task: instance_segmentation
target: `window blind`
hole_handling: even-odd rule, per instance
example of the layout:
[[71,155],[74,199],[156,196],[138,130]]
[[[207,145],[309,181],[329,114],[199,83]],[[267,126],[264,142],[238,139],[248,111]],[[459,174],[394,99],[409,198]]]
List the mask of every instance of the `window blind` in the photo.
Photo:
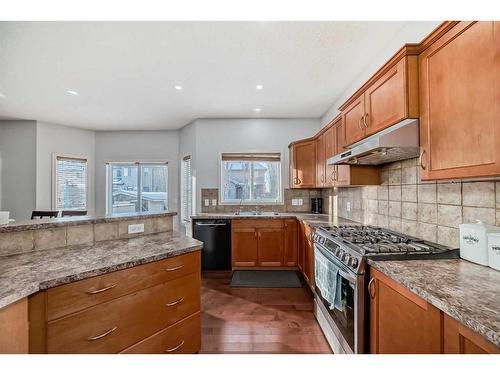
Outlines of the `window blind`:
[[222,161],[271,161],[280,162],[280,153],[222,153]]
[[87,210],[87,160],[85,159],[56,156],[56,173],[55,177],[56,201],[55,209],[60,210],[64,209],[77,210]]
[[192,213],[192,180],[191,157],[189,156],[183,158],[182,167],[182,220],[189,220]]

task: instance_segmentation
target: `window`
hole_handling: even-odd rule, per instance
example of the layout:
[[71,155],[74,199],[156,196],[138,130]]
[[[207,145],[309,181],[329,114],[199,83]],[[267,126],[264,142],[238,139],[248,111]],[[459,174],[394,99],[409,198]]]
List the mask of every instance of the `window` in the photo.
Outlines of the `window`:
[[54,209],[59,210],[87,210],[87,160],[83,158],[77,158],[61,156],[55,156],[55,163],[54,184],[55,200]]
[[282,199],[281,176],[281,162],[279,153],[253,153],[249,154],[223,153],[221,163],[220,199],[221,203],[239,204],[280,203]]
[[192,179],[191,160],[191,156],[187,156],[182,159],[181,182],[181,202],[182,206],[181,211],[181,220],[185,221],[189,220],[192,213]]
[[168,165],[164,163],[160,164],[142,163],[109,163],[107,166],[107,212],[110,214],[139,212],[155,212],[168,210]]

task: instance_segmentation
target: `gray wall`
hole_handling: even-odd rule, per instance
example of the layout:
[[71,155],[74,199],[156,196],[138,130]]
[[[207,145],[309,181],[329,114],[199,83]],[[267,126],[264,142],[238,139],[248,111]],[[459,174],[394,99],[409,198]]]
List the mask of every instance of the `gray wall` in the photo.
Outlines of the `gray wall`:
[[11,212],[10,217],[18,220],[28,219],[36,205],[36,121],[0,121],[0,209]]
[[104,214],[106,209],[106,162],[124,162],[128,161],[157,162],[168,162],[169,172],[169,210],[174,211],[178,211],[179,188],[179,174],[178,170],[179,162],[179,131],[134,131],[100,132],[95,132],[95,192],[96,210],[98,214]]
[[263,151],[270,152],[282,152],[282,178],[284,188],[288,188],[289,164],[288,146],[291,141],[312,136],[320,129],[320,119],[199,119],[194,122],[195,129],[196,157],[194,165],[196,176],[196,211],[201,212],[201,188],[219,188],[219,155],[223,152],[256,152]]
[[94,177],[95,133],[94,131],[53,124],[37,122],[37,139],[36,162],[37,167],[36,180],[36,205],[37,209],[42,210],[52,209],[52,192],[53,160],[54,154],[81,157],[87,158],[88,162],[88,210],[89,214],[93,214],[95,210],[94,193]]

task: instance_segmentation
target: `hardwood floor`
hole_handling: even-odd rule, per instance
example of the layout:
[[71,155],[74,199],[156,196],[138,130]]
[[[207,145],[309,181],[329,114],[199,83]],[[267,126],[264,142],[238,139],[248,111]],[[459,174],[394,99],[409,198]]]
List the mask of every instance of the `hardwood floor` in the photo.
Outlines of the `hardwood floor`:
[[330,348],[314,316],[312,294],[306,287],[300,288],[231,288],[229,284],[231,277],[231,272],[207,272],[202,274],[201,314],[202,336],[202,344],[200,353],[269,353],[273,354],[284,353],[331,353]]

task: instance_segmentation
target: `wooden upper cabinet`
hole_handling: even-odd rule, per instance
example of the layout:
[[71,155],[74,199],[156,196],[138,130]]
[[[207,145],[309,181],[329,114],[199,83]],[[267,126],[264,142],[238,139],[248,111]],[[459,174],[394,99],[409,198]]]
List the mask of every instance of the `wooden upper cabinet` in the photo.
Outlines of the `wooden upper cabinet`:
[[441,332],[441,312],[436,308],[410,291],[378,271],[371,269],[371,278],[368,289],[370,296],[370,352],[374,354],[437,354],[441,352],[442,339]]
[[342,122],[345,128],[345,138],[348,145],[352,144],[364,138],[365,136],[365,130],[362,123],[363,117],[365,113],[364,102],[364,95],[361,95],[357,98],[342,111]]
[[257,232],[254,227],[236,228],[233,225],[232,232],[232,263],[233,267],[253,267],[257,266],[258,258],[258,247]]
[[340,108],[345,129],[346,145],[351,145],[371,135],[408,118],[418,118],[419,114],[418,101],[418,59],[416,50],[411,46],[405,46],[378,71]]
[[316,145],[314,140],[306,140],[304,141],[296,142],[290,146],[291,174],[291,186],[294,188],[311,188],[315,187],[316,181],[316,156],[315,147]]
[[317,137],[315,142],[316,142],[315,150],[316,152],[316,187],[323,187],[325,184],[325,164],[326,166],[325,157],[325,137],[323,133]]
[[325,176],[324,187],[333,187],[335,180],[336,166],[327,164],[328,159],[333,156],[337,153],[336,148],[336,132],[334,126],[330,126],[324,133],[325,145]]
[[420,114],[421,176],[425,180],[476,177],[500,175],[500,22],[485,21],[483,22],[459,22],[434,41],[419,57],[420,87]]
[[[402,59],[390,69],[367,89],[364,95],[365,99],[365,116],[362,122],[366,130],[366,136],[373,134],[406,118],[418,118],[418,81],[417,68],[418,56],[410,56]],[[407,74],[408,69],[412,74]]]
[[278,267],[282,265],[283,257],[284,233],[283,228],[258,228],[258,265],[262,267]]
[[283,265],[289,267],[297,266],[298,260],[298,223],[296,219],[285,219],[284,222],[284,258]]

